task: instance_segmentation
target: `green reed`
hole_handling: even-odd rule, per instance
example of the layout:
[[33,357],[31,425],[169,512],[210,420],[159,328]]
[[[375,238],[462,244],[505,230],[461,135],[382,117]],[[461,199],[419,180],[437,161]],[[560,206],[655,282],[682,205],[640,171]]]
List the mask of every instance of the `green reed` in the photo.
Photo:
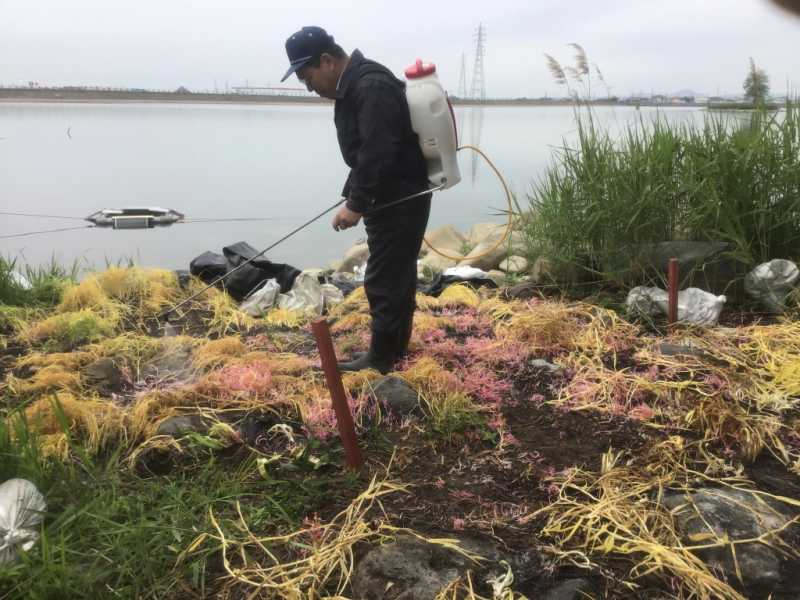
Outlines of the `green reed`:
[[800,256],[800,116],[797,108],[790,105],[780,114],[757,111],[745,115],[707,114],[702,125],[671,124],[661,119],[631,127],[618,140],[597,126],[591,113],[577,113],[578,129],[577,147],[560,147],[550,168],[529,193],[530,216],[522,220],[532,256],[546,255],[557,262],[580,265],[610,279],[629,280],[636,277],[634,264],[620,270],[609,267],[621,256],[631,256],[636,245],[675,240],[721,241],[730,243],[731,256],[748,267],[773,258],[795,258]]

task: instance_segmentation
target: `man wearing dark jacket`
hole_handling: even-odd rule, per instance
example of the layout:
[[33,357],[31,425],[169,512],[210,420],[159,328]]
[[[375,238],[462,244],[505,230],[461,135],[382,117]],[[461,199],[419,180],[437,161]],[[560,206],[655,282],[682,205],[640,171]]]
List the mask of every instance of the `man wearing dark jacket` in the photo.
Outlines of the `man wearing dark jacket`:
[[368,352],[348,362],[339,363],[340,370],[376,369],[385,374],[405,354],[411,334],[415,302],[417,271],[416,263],[429,216],[431,195],[427,194],[390,206],[384,206],[395,200],[426,190],[428,186],[426,165],[416,135],[411,128],[404,83],[396,78],[387,68],[366,58],[357,49],[349,57],[326,31],[318,27],[305,27],[287,39],[286,48],[290,66],[283,79],[295,73],[308,90],[335,101],[335,124],[340,148],[345,162],[351,169],[341,194],[347,199],[333,219],[333,228],[338,231],[357,225],[363,216],[370,251],[365,277],[365,287],[372,319],[371,344]]

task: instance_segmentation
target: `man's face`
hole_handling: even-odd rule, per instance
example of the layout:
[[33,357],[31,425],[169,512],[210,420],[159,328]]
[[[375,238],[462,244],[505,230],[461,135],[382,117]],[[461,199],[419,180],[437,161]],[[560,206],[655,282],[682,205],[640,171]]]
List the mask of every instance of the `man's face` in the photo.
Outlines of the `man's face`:
[[335,66],[331,57],[327,54],[324,54],[320,57],[319,66],[306,66],[296,72],[298,79],[310,92],[314,92],[324,98],[335,99],[336,89],[338,78],[335,73]]

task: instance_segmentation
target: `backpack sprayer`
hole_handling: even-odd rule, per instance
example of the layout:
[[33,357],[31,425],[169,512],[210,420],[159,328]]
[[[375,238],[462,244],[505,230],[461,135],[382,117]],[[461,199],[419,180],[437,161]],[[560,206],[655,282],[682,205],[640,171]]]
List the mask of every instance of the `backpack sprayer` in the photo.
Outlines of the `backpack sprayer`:
[[[502,184],[508,204],[508,222],[503,236],[488,250],[475,258],[491,253],[509,237],[511,226],[512,198],[506,182],[490,159],[478,148],[470,145],[458,146],[457,132],[454,113],[449,98],[440,83],[433,63],[424,63],[420,58],[414,64],[405,70],[406,82],[406,93],[412,128],[418,136],[420,147],[427,166],[430,188],[382,205],[364,214],[371,214],[400,203],[437,191],[448,189],[460,182],[461,176],[457,160],[457,151],[469,149],[479,154],[496,174]],[[163,313],[164,318],[236,271],[260,257],[293,235],[345,202],[344,198],[287,234],[276,242]],[[424,240],[426,245],[435,253],[448,259],[459,260],[464,257],[449,255],[440,251]],[[114,227],[119,228],[118,221],[113,220]],[[148,221],[147,227],[152,227],[155,223]],[[132,224],[132,220],[125,223]]]

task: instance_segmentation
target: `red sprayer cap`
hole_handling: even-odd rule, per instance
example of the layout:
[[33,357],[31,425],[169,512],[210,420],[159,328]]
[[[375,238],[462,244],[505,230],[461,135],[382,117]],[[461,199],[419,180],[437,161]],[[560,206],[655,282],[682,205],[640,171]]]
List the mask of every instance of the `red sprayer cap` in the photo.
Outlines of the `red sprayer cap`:
[[436,66],[432,63],[423,63],[421,59],[417,59],[414,65],[408,67],[405,71],[405,75],[407,79],[414,79],[424,77],[436,73]]

